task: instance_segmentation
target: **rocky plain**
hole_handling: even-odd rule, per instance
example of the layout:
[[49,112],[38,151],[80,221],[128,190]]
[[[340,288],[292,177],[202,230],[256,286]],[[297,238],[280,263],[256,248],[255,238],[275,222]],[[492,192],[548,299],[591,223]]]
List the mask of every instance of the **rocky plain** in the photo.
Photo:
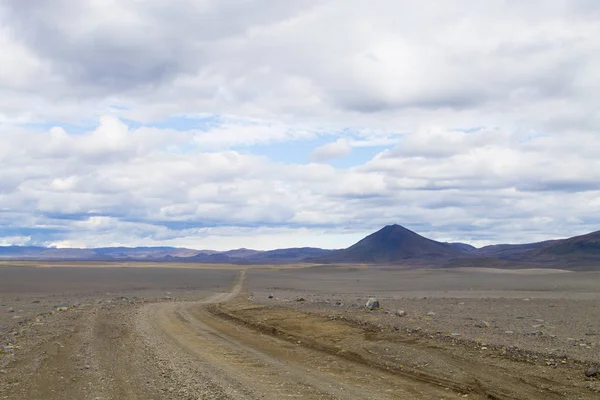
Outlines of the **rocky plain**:
[[369,399],[491,398],[496,399],[594,399],[600,396],[597,368],[600,364],[600,273],[531,269],[504,270],[489,268],[424,269],[355,265],[293,266],[236,266],[169,268],[167,264],[141,267],[81,266],[63,267],[1,266],[0,276],[0,398],[9,399],[252,399],[256,398]]

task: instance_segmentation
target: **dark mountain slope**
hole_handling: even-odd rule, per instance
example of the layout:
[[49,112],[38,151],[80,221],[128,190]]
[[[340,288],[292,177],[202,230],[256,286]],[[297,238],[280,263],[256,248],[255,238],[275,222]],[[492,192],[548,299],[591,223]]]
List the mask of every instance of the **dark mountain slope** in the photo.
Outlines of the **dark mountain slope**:
[[477,248],[476,247],[466,243],[454,242],[449,242],[447,244],[459,250],[467,252],[472,252],[477,250]]
[[517,258],[522,254],[546,247],[558,241],[554,240],[541,242],[522,244],[507,244],[491,245],[480,248],[474,251],[479,256],[506,258]]
[[541,260],[544,259],[556,258],[563,259],[568,258],[574,260],[584,259],[587,260],[600,260],[600,231],[588,234],[561,240],[553,241],[550,244],[539,249],[528,252],[527,256]]

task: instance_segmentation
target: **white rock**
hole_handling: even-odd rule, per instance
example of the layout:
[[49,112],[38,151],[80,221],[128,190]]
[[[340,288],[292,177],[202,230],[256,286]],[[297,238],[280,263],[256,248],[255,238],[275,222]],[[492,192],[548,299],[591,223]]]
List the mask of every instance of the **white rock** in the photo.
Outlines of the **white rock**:
[[378,300],[375,298],[369,298],[365,306],[368,310],[372,310],[380,308],[380,304]]

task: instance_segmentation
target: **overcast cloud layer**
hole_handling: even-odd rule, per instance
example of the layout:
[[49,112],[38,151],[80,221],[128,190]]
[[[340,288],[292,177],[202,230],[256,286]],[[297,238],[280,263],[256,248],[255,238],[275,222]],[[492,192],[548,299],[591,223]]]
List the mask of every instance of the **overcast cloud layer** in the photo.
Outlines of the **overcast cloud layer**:
[[386,224],[399,223],[431,238],[480,244],[507,242],[531,242],[600,230],[600,4],[591,0],[499,1],[344,1],[118,0],[57,1],[5,0],[0,7],[0,243],[90,247],[117,245],[166,245],[220,249],[247,247],[263,249],[293,246],[344,247]]

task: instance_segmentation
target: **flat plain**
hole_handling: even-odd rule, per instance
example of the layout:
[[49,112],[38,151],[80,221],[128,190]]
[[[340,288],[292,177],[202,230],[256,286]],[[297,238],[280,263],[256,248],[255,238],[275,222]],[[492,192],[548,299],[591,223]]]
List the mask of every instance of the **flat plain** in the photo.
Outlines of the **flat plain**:
[[[290,397],[316,399],[525,399],[592,399],[600,397],[600,383],[590,374],[600,361],[600,272],[572,272],[559,270],[439,269],[353,265],[304,266],[172,265],[161,263],[125,264],[37,264],[33,262],[10,265],[0,266],[0,399],[278,399]],[[381,307],[371,310],[364,307],[369,298],[377,298]]]

